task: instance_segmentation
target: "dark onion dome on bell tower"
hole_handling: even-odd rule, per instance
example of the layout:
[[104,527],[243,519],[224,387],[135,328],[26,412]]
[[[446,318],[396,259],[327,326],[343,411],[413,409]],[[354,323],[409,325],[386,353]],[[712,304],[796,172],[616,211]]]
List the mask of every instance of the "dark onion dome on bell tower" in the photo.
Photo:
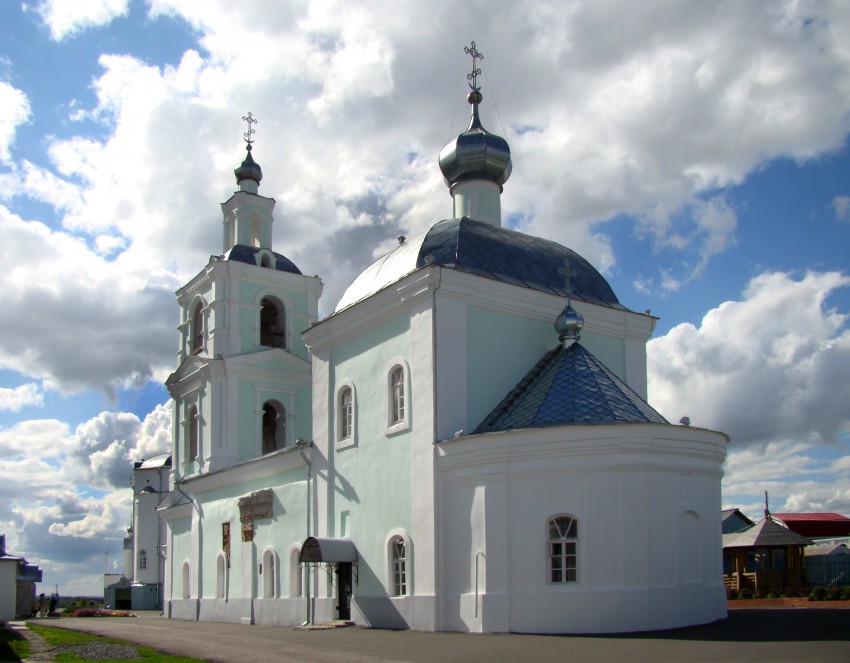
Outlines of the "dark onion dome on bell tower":
[[454,200],[454,218],[466,216],[495,225],[501,225],[501,214],[499,197],[502,191],[502,186],[510,176],[512,167],[509,146],[505,139],[486,130],[482,125],[479,114],[479,109],[483,96],[477,83],[477,76],[482,72],[476,66],[476,60],[483,59],[474,42],[463,50],[473,58],[472,71],[467,76],[471,90],[466,97],[472,108],[469,127],[445,146],[439,156],[439,166]]
[[252,146],[253,140],[251,137],[255,132],[251,125],[257,123],[250,112],[242,119],[249,123],[249,130],[243,134],[246,144],[247,153],[246,157],[239,167],[234,170],[235,177],[240,190],[256,194],[263,176],[261,168],[254,160],[252,156]]
[[252,149],[251,143],[246,146],[247,152],[246,158],[239,167],[234,170],[237,182],[241,187],[244,181],[249,180],[255,182],[258,188],[263,176],[261,168],[254,160],[251,153]]

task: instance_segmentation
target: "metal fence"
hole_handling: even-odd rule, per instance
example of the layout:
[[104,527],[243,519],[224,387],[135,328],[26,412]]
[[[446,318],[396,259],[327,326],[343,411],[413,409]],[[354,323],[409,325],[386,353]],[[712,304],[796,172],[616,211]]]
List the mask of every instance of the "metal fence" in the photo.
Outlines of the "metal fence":
[[809,587],[819,586],[828,587],[850,586],[850,556],[842,555],[838,556],[823,555],[806,557],[805,561]]

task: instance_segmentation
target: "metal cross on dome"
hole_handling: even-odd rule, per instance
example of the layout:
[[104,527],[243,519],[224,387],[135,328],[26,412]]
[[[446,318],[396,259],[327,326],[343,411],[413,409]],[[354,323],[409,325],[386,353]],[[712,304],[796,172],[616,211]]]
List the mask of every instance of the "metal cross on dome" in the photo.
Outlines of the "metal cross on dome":
[[255,132],[252,126],[253,124],[257,124],[258,120],[254,119],[251,111],[247,115],[242,117],[242,120],[248,122],[248,131],[243,134],[245,140],[250,146],[254,141],[251,137]]
[[558,270],[558,274],[565,276],[565,294],[568,299],[571,295],[571,279],[579,274],[577,272],[572,266],[572,262],[568,259],[564,259],[563,263],[563,267]]
[[472,90],[478,90],[477,81],[477,77],[481,74],[481,70],[476,67],[476,60],[483,60],[484,55],[477,50],[476,44],[473,40],[470,47],[464,47],[464,52],[472,57],[472,68],[471,73],[467,75],[467,79],[472,82],[468,84]]

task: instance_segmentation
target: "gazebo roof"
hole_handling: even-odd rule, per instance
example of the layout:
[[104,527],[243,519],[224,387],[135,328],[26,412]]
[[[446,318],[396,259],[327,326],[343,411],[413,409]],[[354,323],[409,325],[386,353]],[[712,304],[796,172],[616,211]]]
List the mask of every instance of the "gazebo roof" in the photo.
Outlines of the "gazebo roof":
[[722,535],[722,549],[735,548],[761,548],[811,545],[813,541],[777,523],[769,515],[748,529],[743,531]]

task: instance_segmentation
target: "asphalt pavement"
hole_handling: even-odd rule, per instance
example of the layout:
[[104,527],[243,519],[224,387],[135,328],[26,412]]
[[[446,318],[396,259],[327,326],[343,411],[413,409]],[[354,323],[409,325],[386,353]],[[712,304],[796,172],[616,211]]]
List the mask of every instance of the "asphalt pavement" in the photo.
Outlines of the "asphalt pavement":
[[684,661],[688,663],[733,661],[739,662],[837,662],[850,661],[850,609],[819,608],[730,609],[728,619],[708,625],[651,633],[593,636],[432,633],[352,627],[316,630],[298,630],[291,627],[195,622],[163,619],[158,613],[142,613],[136,618],[67,618],[46,620],[48,625],[124,639],[170,653],[223,663],[280,661],[306,661],[324,663],[372,661],[448,662],[553,661],[624,661],[631,662]]

